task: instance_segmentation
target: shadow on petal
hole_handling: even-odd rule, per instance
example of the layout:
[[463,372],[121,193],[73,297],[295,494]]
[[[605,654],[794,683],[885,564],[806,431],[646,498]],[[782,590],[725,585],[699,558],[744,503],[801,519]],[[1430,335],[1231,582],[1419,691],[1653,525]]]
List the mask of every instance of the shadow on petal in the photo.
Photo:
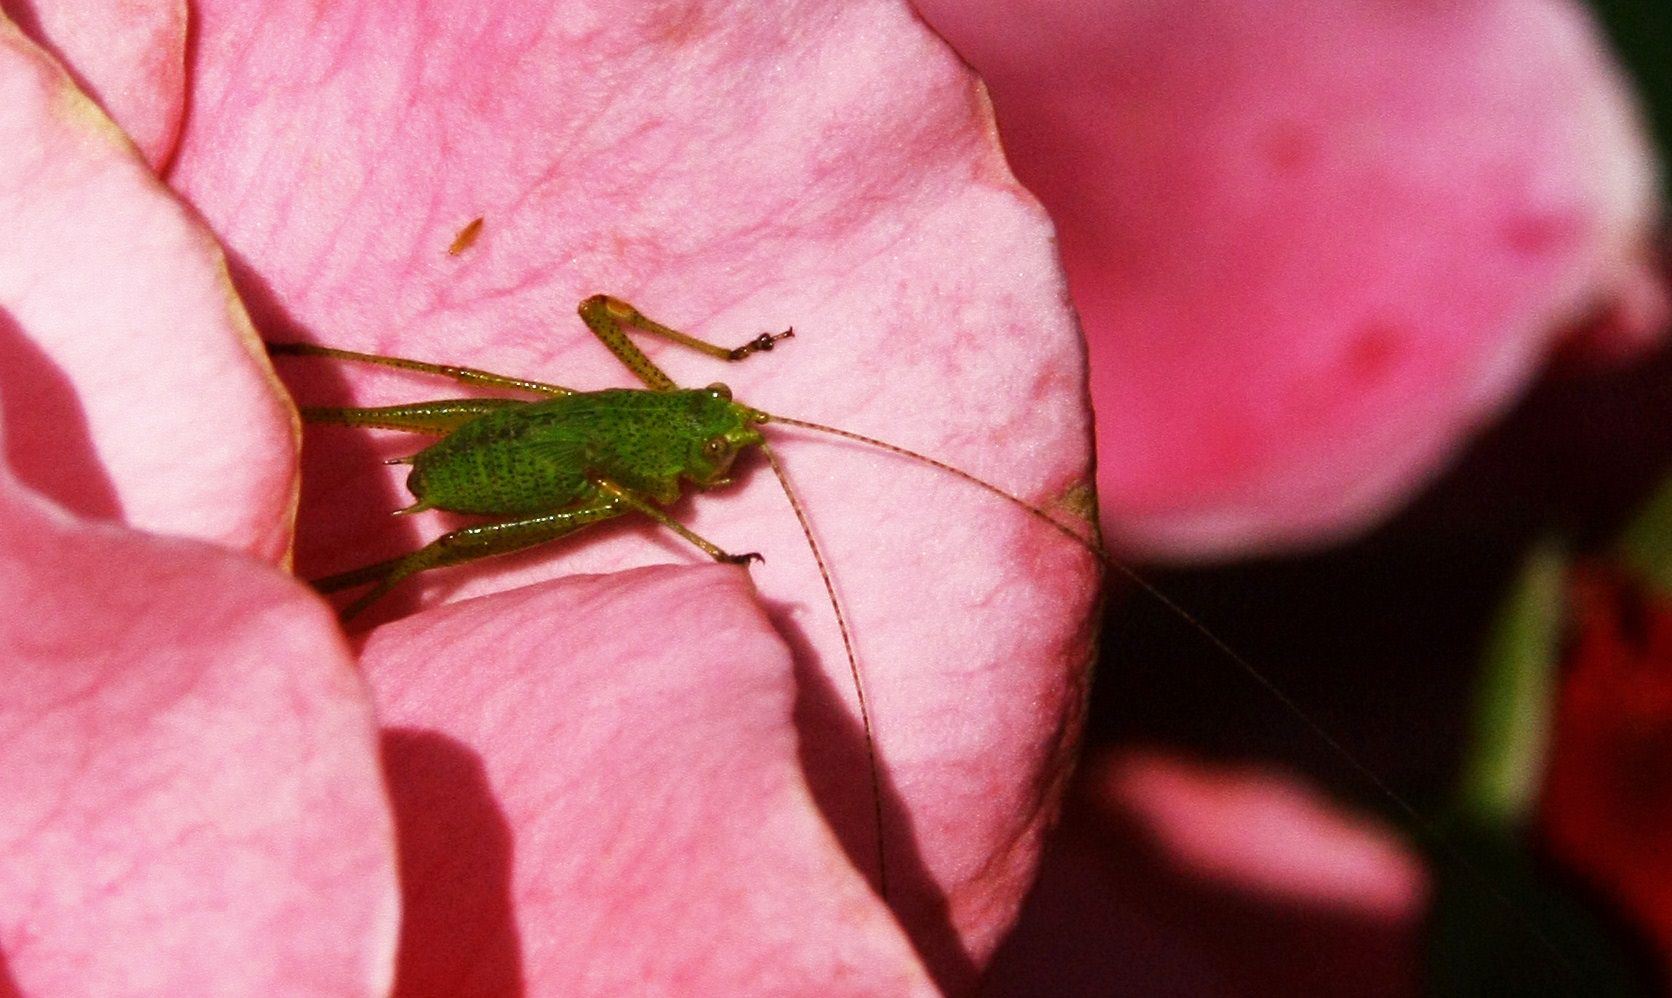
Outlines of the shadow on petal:
[[20,481],[76,513],[93,518],[118,519],[123,511],[114,487],[94,449],[85,413],[72,382],[4,310],[0,310],[0,412],[6,428],[5,459]]
[[448,993],[493,994],[505,998],[525,994],[520,945],[510,899],[512,840],[510,825],[494,799],[478,753],[459,742],[437,732],[395,727],[382,733],[382,751],[399,835],[404,916],[398,954],[395,996]]

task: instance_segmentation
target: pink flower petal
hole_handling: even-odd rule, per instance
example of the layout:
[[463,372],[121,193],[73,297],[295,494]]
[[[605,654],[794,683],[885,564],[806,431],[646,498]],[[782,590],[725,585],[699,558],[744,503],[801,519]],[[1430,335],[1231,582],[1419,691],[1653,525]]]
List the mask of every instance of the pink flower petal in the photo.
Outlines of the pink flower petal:
[[[605,576],[579,576],[440,608],[376,630],[362,654],[386,725],[385,756],[400,822],[407,903],[399,977],[399,994],[508,993],[520,979],[531,996],[669,991],[685,994],[935,994],[904,936],[830,834],[801,776],[792,713],[796,695],[792,659],[760,609],[745,574],[733,568],[660,566]],[[555,617],[578,625],[553,634],[540,625]]]
[[982,993],[989,998],[1046,994],[1063,998],[1111,994],[1180,994],[1245,998],[1336,995],[1401,998],[1417,994],[1425,879],[1421,865],[1389,831],[1317,798],[1312,791],[1290,779],[1256,771],[1234,772],[1141,753],[1095,757],[1081,767],[1062,825],[1048,848],[1041,877],[1016,931],[999,951]]
[[81,514],[120,518],[135,528],[201,537],[276,561],[287,554],[295,465],[292,423],[241,306],[231,291],[219,249],[190,212],[162,187],[123,137],[46,55],[0,19],[0,147],[0,188],[15,238],[0,242],[0,386],[8,429],[5,456],[20,479]]
[[79,0],[69,3],[15,0],[5,5],[24,32],[69,68],[77,83],[125,130],[152,168],[160,167],[172,154],[184,114],[187,5],[176,0]]
[[[348,8],[202,3],[193,110],[171,178],[225,237],[266,334],[473,365],[593,389],[630,381],[573,314],[581,297],[609,290],[696,334],[736,342],[794,324],[797,338],[740,366],[651,346],[680,384],[727,381],[748,404],[884,437],[933,454],[1052,508],[1083,509],[1087,431],[1079,350],[1043,215],[1007,174],[970,75],[899,3],[834,3],[784,10],[719,4],[571,3],[561,13],[483,3],[430,8],[391,1]],[[1027,514],[965,483],[882,452],[788,428],[768,429],[809,510],[850,618],[884,764],[892,901],[941,984],[966,982],[1016,911],[1077,729],[1095,565],[1086,551]],[[854,737],[853,685],[821,580],[784,498],[757,460],[731,489],[674,507],[675,516],[724,547],[767,556],[752,572],[770,616],[798,654],[805,764],[816,796],[857,863],[874,865],[870,776]],[[376,463],[419,446],[328,427],[310,434],[298,560],[305,574],[329,572],[408,549],[443,529],[442,517],[388,518],[403,499],[400,474]],[[625,521],[559,547],[442,573],[408,586],[383,613],[566,575],[704,558],[663,531]],[[323,404],[457,396],[456,386],[311,360],[284,368],[304,402]],[[540,634],[595,633],[586,619],[543,618]],[[455,236],[474,217],[486,219],[475,243],[453,256]]]
[[1200,556],[1310,541],[1358,529],[1384,514],[1437,470],[1470,432],[1515,397],[1553,341],[1572,323],[1609,308],[1629,324],[1664,320],[1665,294],[1644,291],[1647,230],[1656,216],[1652,160],[1626,91],[1580,6],[1567,0],[1497,0],[1436,4],[1324,0],[1048,4],[928,3],[925,12],[990,83],[1014,168],[1057,219],[1072,290],[1090,341],[1100,452],[1098,483],[1105,529],[1124,544],[1150,552]]
[[19,992],[34,995],[383,994],[390,980],[398,909],[390,815],[381,782],[369,701],[335,629],[319,603],[268,566],[199,542],[148,535],[112,524],[77,520],[0,474],[0,603],[12,609],[0,617],[0,896],[0,962]]
[[1322,803],[1310,789],[1281,774],[1257,771],[1223,772],[1162,757],[1140,755],[1112,761],[1098,770],[1106,807],[1128,813],[1180,864],[1200,876],[1235,884],[1239,888],[1317,907],[1337,906],[1392,921],[1413,919],[1422,908],[1427,880],[1420,861],[1386,829]]

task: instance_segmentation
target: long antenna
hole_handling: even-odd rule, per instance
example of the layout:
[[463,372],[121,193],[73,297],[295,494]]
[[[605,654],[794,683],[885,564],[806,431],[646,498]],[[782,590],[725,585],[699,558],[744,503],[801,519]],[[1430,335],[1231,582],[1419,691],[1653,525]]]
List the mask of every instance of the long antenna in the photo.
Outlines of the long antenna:
[[[853,441],[941,470],[1015,505],[1067,536],[1176,615],[1245,674],[1372,787],[1395,806],[1427,841],[1435,844],[1528,932],[1571,978],[1578,979],[1578,969],[1552,938],[1510,899],[1498,885],[1470,860],[1437,824],[1408,801],[1310,715],[1263,672],[1187,610],[1123,562],[1040,507],[966,471],[906,447],[833,426],[766,413],[768,420]],[[806,520],[792,495],[791,500],[806,529]],[[777,463],[768,450],[768,457],[776,471]],[[824,579],[828,591],[830,582],[827,572]],[[823,559],[819,556],[820,570],[824,572]],[[855,661],[849,646],[850,665]],[[880,830],[880,797],[877,809]],[[845,623],[842,636],[848,641]],[[864,716],[863,693],[860,710]]]
[[857,698],[872,794],[874,827],[876,843],[879,895],[886,900],[888,895],[888,885],[880,770],[867,698],[845,614],[836,594],[826,561],[815,538],[805,509],[774,452],[763,440],[760,447],[792,508],[813,555],[839,629]]
[[1028,512],[1081,545],[1184,621],[1278,701],[1328,747],[1337,753],[1374,786],[1420,824],[1428,824],[1420,812],[1410,805],[1367,766],[1361,763],[1343,744],[1309,716],[1298,704],[1250,662],[1183,607],[1124,563],[1041,508],[974,475],[931,457],[898,445],[843,429],[772,414],[773,421],[853,440],[934,467],[981,488]]

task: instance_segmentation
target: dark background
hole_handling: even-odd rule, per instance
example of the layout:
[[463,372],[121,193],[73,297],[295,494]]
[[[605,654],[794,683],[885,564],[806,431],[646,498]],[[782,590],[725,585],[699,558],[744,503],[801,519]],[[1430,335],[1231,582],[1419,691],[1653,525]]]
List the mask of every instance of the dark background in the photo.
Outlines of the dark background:
[[[1427,816],[1440,816],[1454,792],[1486,629],[1533,544],[1555,539],[1576,555],[1603,550],[1672,468],[1672,347],[1622,366],[1601,367],[1558,354],[1524,400],[1474,439],[1454,465],[1392,520],[1356,541],[1314,554],[1184,570],[1139,564],[1137,570],[1259,669],[1388,786]],[[1190,882],[1141,871],[1145,846],[1136,834],[1126,841],[1130,856],[1110,857],[1111,829],[1087,818],[1071,793],[1064,822],[1048,850],[1044,874],[1017,931],[996,959],[987,994],[1400,994],[1413,985],[1378,973],[1412,957],[1355,925],[1284,925],[1287,913],[1192,896]],[[1114,579],[1086,734],[1087,756],[1141,746],[1210,762],[1271,764],[1300,774],[1338,800],[1386,816],[1396,827],[1421,837],[1383,794],[1173,611]],[[1672,159],[1672,4],[1665,0],[1594,0],[1595,7],[1638,90],[1664,168]],[[1644,991],[1541,970],[1549,985],[1487,986],[1482,994],[1641,994],[1666,988],[1652,969],[1657,962],[1623,929],[1619,935]],[[1205,938],[1231,937],[1244,950],[1203,976],[1180,950]],[[1173,926],[1157,929],[1113,894],[1162,896],[1174,903]],[[1292,962],[1340,952],[1346,964],[1297,974]],[[1662,231],[1662,260],[1672,259],[1672,243]]]

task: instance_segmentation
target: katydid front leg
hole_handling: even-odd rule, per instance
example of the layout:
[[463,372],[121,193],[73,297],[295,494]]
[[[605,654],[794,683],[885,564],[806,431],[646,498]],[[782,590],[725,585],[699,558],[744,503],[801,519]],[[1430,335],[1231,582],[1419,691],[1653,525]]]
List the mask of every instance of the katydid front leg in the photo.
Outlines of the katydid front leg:
[[725,348],[694,337],[649,318],[628,302],[606,295],[596,295],[581,302],[578,311],[585,324],[605,346],[649,388],[658,391],[674,391],[679,387],[626,335],[623,327],[634,328],[723,360],[740,361],[755,353],[771,350],[777,342],[794,336],[793,327],[777,334],[763,333],[739,348]]

